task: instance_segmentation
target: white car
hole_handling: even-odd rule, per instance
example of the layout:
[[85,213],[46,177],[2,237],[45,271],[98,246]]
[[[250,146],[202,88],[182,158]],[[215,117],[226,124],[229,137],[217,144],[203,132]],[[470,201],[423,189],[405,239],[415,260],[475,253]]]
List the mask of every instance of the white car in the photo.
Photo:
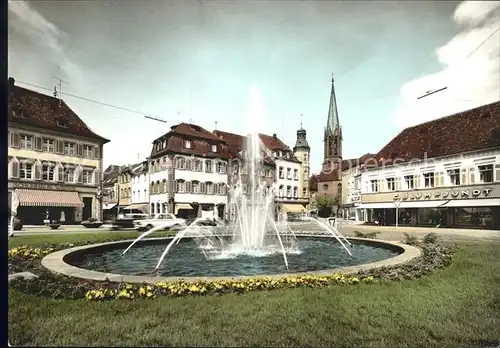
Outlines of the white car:
[[161,214],[156,214],[153,218],[149,219],[142,219],[134,221],[134,225],[138,230],[143,231],[151,229],[151,228],[160,227],[160,229],[181,229],[186,227],[186,221],[183,219],[175,217],[175,215],[170,213],[165,213]]

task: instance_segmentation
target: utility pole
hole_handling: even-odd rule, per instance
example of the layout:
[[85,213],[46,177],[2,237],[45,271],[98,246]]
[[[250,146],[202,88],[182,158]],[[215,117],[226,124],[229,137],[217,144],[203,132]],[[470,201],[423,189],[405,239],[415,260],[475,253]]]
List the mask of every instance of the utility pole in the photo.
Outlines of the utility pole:
[[[62,85],[63,83],[67,84],[69,83],[65,81],[60,78],[56,77],[53,78],[57,80],[58,80],[59,92],[59,107],[61,107],[62,103]],[[57,89],[55,86],[54,91],[54,96],[57,97]]]

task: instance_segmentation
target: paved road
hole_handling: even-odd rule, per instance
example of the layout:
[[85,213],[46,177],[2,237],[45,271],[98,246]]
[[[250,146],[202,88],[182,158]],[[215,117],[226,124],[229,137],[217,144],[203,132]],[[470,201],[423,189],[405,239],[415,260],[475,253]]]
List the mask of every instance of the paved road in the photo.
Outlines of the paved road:
[[[443,228],[407,227],[375,226],[361,225],[353,223],[352,221],[340,220],[338,223],[338,228],[341,233],[347,236],[354,236],[356,231],[363,233],[367,233],[378,232],[377,238],[386,240],[399,241],[404,240],[404,232],[420,238],[429,233],[434,232],[448,239],[457,240],[465,239],[484,240],[500,241],[500,231],[494,230],[447,229]],[[109,232],[110,225],[104,225],[98,229],[87,229],[77,225],[75,226],[65,226],[61,227],[57,230],[52,230],[46,227],[26,227],[21,231],[17,231],[15,235],[48,235],[92,233],[96,233]],[[292,222],[290,225],[292,230],[312,233],[321,229],[316,223],[306,222]]]

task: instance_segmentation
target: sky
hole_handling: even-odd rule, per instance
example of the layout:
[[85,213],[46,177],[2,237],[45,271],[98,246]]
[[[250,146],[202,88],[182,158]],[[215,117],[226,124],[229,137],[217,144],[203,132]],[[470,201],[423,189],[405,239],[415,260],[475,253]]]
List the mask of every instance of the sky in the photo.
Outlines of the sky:
[[[151,152],[152,141],[180,122],[191,122],[211,130],[216,129],[243,134],[253,125],[247,118],[251,90],[259,90],[263,122],[259,122],[260,132],[277,135],[292,148],[295,142],[297,129],[303,124],[311,149],[312,170],[319,171],[323,157],[323,134],[327,119],[332,73],[335,78],[336,97],[343,134],[343,158],[355,158],[369,152],[376,153],[405,127],[499,100],[500,96],[500,1],[417,1],[413,2],[341,1],[62,1],[13,1],[8,4],[8,72],[18,85],[50,94],[57,81],[55,77],[63,79],[62,94],[65,101],[93,131],[111,140],[104,148],[104,164],[131,164],[143,159]],[[137,111],[133,113],[66,96],[70,94]],[[427,98],[416,99],[427,91],[448,88]],[[163,119],[166,123],[147,119],[144,114]]]

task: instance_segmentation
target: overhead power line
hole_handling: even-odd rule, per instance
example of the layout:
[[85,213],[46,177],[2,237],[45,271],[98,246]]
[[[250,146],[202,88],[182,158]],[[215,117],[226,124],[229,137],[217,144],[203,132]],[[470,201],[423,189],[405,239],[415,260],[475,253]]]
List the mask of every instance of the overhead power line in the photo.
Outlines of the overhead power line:
[[[148,113],[119,106],[112,104],[102,102],[88,98],[72,94],[66,93],[65,91],[64,95],[82,100],[103,106],[113,108],[124,111],[141,115],[147,118],[155,119],[154,120],[166,123],[167,121],[159,117],[152,115]],[[49,91],[53,91],[53,89],[26,82],[20,81],[15,81],[19,83],[30,86]]]

